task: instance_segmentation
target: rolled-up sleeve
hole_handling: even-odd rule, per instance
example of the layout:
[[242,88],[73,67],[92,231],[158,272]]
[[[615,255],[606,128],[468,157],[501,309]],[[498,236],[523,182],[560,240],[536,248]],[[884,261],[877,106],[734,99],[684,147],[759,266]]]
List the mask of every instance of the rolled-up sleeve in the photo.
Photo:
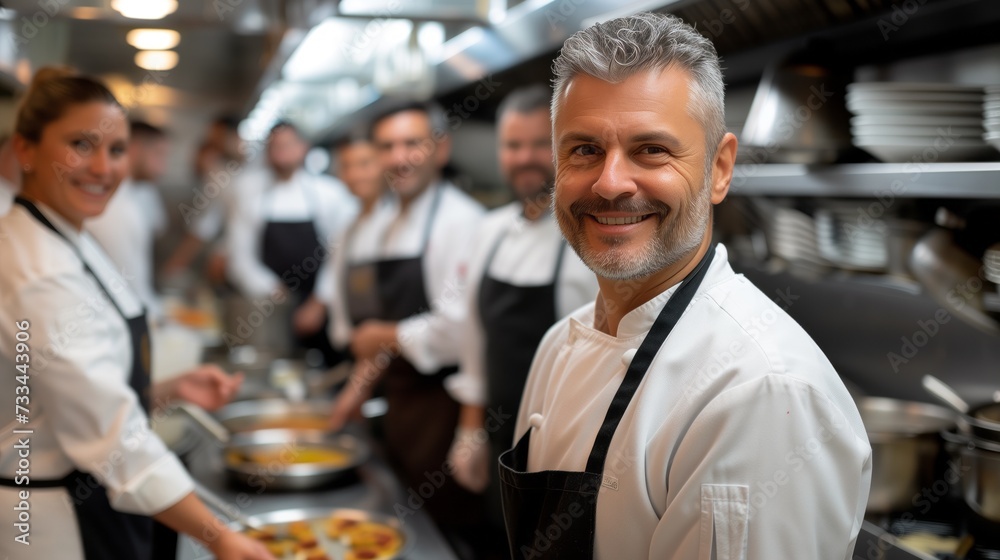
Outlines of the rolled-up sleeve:
[[178,459],[151,430],[149,421],[128,381],[132,356],[125,324],[107,300],[95,297],[88,285],[90,278],[68,274],[49,278],[25,288],[14,300],[20,314],[31,319],[33,341],[37,354],[31,379],[33,395],[41,405],[60,448],[77,469],[93,474],[107,489],[112,507],[124,512],[151,516],[173,505],[193,489],[192,481]]

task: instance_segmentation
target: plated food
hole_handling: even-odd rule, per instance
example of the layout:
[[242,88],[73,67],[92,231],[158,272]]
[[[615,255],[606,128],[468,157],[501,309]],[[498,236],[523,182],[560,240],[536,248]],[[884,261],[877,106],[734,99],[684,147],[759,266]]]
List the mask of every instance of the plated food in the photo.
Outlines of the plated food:
[[332,434],[289,430],[260,430],[234,435],[225,449],[224,460],[226,472],[236,482],[260,491],[307,490],[348,478],[371,455],[368,445],[358,437],[345,433]]
[[407,543],[407,536],[396,519],[359,510],[346,509],[279,512],[263,517],[292,519],[290,521],[269,523],[260,530],[247,529],[246,534],[262,543],[280,560],[388,560],[400,557]]
[[296,445],[292,443],[287,445],[257,448],[243,452],[235,450],[228,451],[226,455],[227,463],[233,466],[237,466],[251,463],[262,466],[268,466],[302,464],[308,464],[320,466],[344,467],[351,463],[353,456],[345,450],[328,447],[317,447]]

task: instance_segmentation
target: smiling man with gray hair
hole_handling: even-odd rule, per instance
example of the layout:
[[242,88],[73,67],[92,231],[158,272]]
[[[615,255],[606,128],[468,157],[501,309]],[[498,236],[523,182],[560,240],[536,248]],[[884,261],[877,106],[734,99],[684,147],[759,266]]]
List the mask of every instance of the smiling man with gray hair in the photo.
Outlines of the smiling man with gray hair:
[[514,558],[850,560],[863,518],[871,476],[871,450],[858,410],[832,365],[802,328],[753,285],[730,268],[724,246],[712,244],[712,206],[724,201],[732,177],[738,140],[724,129],[723,76],[711,42],[674,16],[641,14],[599,24],[570,36],[554,64],[553,137],[556,168],[554,214],[570,245],[596,274],[601,288],[596,300],[550,328],[534,357],[515,429],[515,446],[499,458],[508,539]]

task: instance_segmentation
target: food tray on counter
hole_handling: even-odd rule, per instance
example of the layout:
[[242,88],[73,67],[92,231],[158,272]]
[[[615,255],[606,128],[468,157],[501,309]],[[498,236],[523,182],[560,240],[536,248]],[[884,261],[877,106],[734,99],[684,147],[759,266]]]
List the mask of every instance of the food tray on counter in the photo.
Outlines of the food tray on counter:
[[[264,543],[278,560],[390,560],[404,557],[413,546],[414,538],[413,532],[393,516],[358,509],[338,508],[304,508],[282,510],[250,516],[250,520],[263,526],[263,531],[255,529],[245,529],[244,533]],[[239,530],[241,526],[233,524],[233,528]]]

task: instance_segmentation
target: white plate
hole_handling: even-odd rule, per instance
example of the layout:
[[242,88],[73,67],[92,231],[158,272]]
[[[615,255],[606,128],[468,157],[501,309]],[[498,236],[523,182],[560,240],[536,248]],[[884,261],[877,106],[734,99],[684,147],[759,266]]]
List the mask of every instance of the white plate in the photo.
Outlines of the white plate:
[[896,92],[874,91],[854,91],[846,94],[847,103],[868,101],[877,102],[936,102],[983,103],[986,99],[982,92],[968,93],[934,92]]
[[984,132],[983,126],[971,127],[962,127],[945,125],[939,126],[901,126],[879,125],[859,125],[850,127],[852,134],[856,136],[900,136],[904,137],[923,136],[929,136],[980,137]]
[[[931,161],[924,152],[928,146],[873,143],[866,145],[856,142],[855,144],[884,162],[894,162],[903,163],[913,161]],[[947,162],[976,161],[985,159],[992,160],[998,159],[998,153],[987,144],[969,145],[954,144],[946,150],[936,151],[933,161]],[[1000,150],[1000,140],[996,146]]]
[[847,85],[848,92],[863,91],[870,91],[887,92],[891,91],[900,92],[947,92],[960,93],[981,92],[985,89],[981,86],[960,85],[956,84],[937,82],[855,82]]
[[979,116],[933,115],[909,115],[887,114],[867,114],[860,116],[856,116],[850,119],[851,126],[874,126],[878,125],[903,126],[981,126],[983,119]]
[[947,115],[951,114],[973,116],[981,116],[983,111],[983,105],[979,103],[968,102],[964,103],[909,102],[869,101],[860,101],[854,102],[848,101],[847,106],[851,112],[858,115],[869,114],[896,114],[919,115]]

